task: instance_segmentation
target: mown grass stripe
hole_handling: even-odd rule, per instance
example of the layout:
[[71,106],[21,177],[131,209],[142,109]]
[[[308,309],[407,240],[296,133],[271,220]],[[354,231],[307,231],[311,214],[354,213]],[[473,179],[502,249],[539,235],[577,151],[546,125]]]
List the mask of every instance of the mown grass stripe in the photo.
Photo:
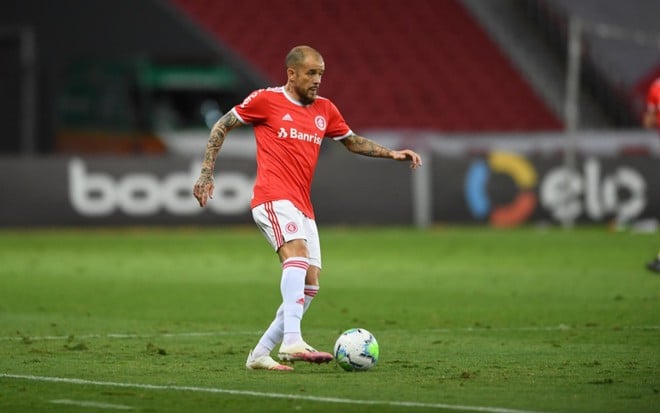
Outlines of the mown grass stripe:
[[51,400],[50,403],[55,404],[66,405],[70,405],[82,407],[87,407],[103,409],[122,410],[133,410],[134,408],[130,406],[98,402],[90,401],[82,401],[66,399],[57,399],[55,400]]
[[[660,325],[632,326],[604,326],[600,327],[596,326],[577,327],[562,324],[555,326],[533,326],[511,327],[474,327],[452,328],[423,329],[424,332],[435,333],[470,332],[523,332],[527,331],[531,332],[562,331],[574,330],[580,328],[592,330],[620,330],[624,331],[635,330],[660,330]],[[200,337],[229,336],[256,336],[262,334],[262,331],[218,331],[216,332],[192,332],[170,333],[137,334],[121,333],[92,334],[72,335],[77,339],[124,339],[161,338]],[[17,335],[13,336],[0,336],[0,341],[34,341],[67,340],[72,336],[58,335],[30,336]]]
[[[163,338],[190,337],[202,337],[225,336],[237,336],[244,335],[255,336],[263,333],[260,331],[237,331],[233,332],[193,332],[171,333],[137,334],[119,333],[95,334],[72,335],[77,339],[131,339],[152,338],[156,337]],[[63,340],[69,339],[71,335],[22,336],[24,335],[17,335],[15,336],[0,336],[0,341],[23,341],[21,340],[36,341]]]

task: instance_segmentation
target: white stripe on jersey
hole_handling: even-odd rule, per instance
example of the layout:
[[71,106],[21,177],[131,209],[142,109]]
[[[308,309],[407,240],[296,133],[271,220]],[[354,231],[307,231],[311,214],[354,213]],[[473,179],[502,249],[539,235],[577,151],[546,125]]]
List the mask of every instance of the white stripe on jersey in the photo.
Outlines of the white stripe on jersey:
[[230,111],[239,121],[241,124],[246,125],[247,125],[247,121],[246,123],[237,112],[235,109],[235,107],[233,107]]

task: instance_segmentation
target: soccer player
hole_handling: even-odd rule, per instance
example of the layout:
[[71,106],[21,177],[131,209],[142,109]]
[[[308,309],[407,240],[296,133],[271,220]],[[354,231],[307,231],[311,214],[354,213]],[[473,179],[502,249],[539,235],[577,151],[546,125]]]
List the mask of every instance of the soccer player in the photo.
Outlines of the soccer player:
[[[646,110],[643,117],[643,123],[646,128],[658,128],[658,132],[660,133],[660,78],[656,78],[652,83],[648,91],[647,98],[647,103]],[[651,261],[647,263],[646,267],[651,271],[660,273],[660,250],[656,257]]]
[[285,60],[287,79],[285,86],[256,90],[219,119],[212,129],[205,152],[200,176],[194,186],[193,194],[203,208],[213,195],[215,161],[228,132],[237,127],[247,124],[253,125],[257,148],[257,174],[251,205],[254,221],[278,255],[282,269],[280,287],[282,301],[272,322],[256,345],[249,353],[246,363],[247,369],[294,370],[290,366],[278,363],[271,356],[271,352],[280,343],[278,358],[285,362],[302,361],[316,363],[328,362],[333,359],[332,354],[316,350],[304,341],[301,331],[301,320],[319,289],[319,277],[322,265],[320,242],[310,197],[311,184],[322,142],[326,137],[341,142],[350,152],[363,155],[409,162],[412,169],[422,166],[421,156],[409,149],[391,150],[353,132],[337,108],[329,99],[319,96],[318,92],[325,69],[324,61],[319,52],[308,46],[296,46],[288,53]]

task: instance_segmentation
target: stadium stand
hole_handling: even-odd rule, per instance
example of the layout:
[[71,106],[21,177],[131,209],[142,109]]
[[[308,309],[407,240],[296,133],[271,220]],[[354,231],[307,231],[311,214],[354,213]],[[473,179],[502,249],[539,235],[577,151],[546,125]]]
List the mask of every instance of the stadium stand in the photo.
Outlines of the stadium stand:
[[583,81],[589,85],[591,91],[602,103],[610,118],[615,121],[615,126],[622,127],[639,126],[646,90],[652,79],[660,73],[660,33],[657,28],[657,22],[660,15],[660,3],[656,0],[637,0],[633,3],[616,0],[521,0],[530,13],[530,18],[534,19],[553,45],[560,50],[566,48],[566,33],[569,16],[576,16],[586,23],[582,34],[583,48]]
[[[557,116],[563,118],[565,112],[566,100],[565,94],[567,73],[566,53],[559,53],[550,46],[532,19],[528,17],[525,7],[521,0],[461,0],[462,4],[469,9],[482,26],[514,65]],[[579,92],[579,111],[576,127],[589,130],[613,128],[613,123],[604,112],[600,104],[581,82]]]
[[172,0],[174,4],[226,47],[231,48],[264,74],[270,85],[284,84],[283,56],[295,44],[311,44],[325,56],[327,68],[322,91],[331,96],[341,109],[354,129],[409,129],[454,132],[514,131],[540,131],[562,129],[562,123],[535,92],[458,0],[411,0],[415,7],[405,7],[400,0],[323,0],[312,2],[297,0],[274,2],[267,0],[245,0],[238,2],[207,0]]

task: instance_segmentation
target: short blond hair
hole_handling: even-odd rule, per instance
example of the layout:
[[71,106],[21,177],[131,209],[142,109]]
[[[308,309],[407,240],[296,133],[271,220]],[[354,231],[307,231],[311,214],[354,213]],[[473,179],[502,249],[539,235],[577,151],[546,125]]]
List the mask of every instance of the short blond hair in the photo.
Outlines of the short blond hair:
[[294,69],[302,63],[308,55],[312,54],[322,59],[322,57],[320,53],[312,47],[304,45],[300,45],[291,49],[291,50],[287,55],[285,60],[286,68],[294,68]]

